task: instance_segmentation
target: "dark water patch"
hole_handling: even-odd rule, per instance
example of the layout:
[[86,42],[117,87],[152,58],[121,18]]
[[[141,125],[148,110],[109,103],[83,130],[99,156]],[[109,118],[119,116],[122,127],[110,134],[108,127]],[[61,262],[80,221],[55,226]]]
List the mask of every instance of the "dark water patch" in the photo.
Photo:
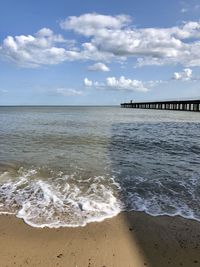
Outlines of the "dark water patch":
[[[199,123],[176,122],[172,123],[164,122],[159,123],[122,123],[111,126],[113,134],[110,144],[110,156],[112,164],[112,168],[116,175],[115,179],[120,184],[121,188],[120,197],[127,210],[131,210],[144,211],[153,215],[164,215],[162,214],[174,215],[178,214],[190,218],[200,219],[199,205],[200,201],[199,189],[200,185],[200,179],[199,175],[200,171],[200,154]],[[192,127],[193,134],[190,133]]]

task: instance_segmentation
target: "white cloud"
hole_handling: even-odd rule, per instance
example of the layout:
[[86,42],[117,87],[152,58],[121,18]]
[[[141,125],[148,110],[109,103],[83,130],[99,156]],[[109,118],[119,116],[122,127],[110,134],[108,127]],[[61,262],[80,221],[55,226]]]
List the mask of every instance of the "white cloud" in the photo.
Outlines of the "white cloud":
[[77,17],[70,17],[60,24],[65,29],[69,29],[80,34],[91,38],[89,43],[87,41],[87,47],[91,46],[96,52],[100,53],[101,56],[106,54],[110,59],[115,58],[124,57],[122,58],[132,57],[141,58],[138,62],[138,66],[149,65],[154,65],[175,64],[179,63],[185,66],[200,66],[200,21],[196,22],[190,21],[179,26],[175,26],[170,28],[134,28],[126,24],[130,23],[130,18],[125,15],[117,16],[105,16],[97,14],[87,14]]
[[52,65],[61,63],[65,61],[86,60],[92,60],[96,61],[100,60],[107,61],[111,57],[108,53],[99,51],[96,46],[90,43],[82,43],[81,48],[75,47],[76,41],[72,40],[66,40],[60,35],[55,35],[51,30],[47,28],[43,28],[34,35],[22,35],[13,37],[11,36],[6,37],[3,41],[3,43],[0,47],[0,57],[7,60],[11,61],[22,67],[38,67],[44,65]]
[[74,16],[70,16],[65,20],[61,22],[61,28],[68,30],[72,30],[76,32],[85,36],[92,36],[96,34],[96,32],[112,29],[112,30],[116,30],[121,28],[128,24],[130,21],[130,17],[126,15],[111,16],[98,14],[96,13],[87,13],[89,14],[84,14],[78,17]]
[[111,70],[103,63],[99,62],[97,63],[96,63],[88,67],[88,70],[92,71],[96,71],[107,72]]
[[192,21],[186,22],[181,25],[167,28],[137,28],[132,26],[130,17],[126,15],[111,16],[93,13],[89,14],[84,14],[80,16],[73,16],[69,17],[61,23],[61,27],[66,30],[71,30],[87,38],[87,41],[77,44],[64,39],[61,35],[54,34],[50,29],[46,28],[41,29],[34,35],[22,35],[13,37],[11,36],[6,37],[0,47],[0,56],[6,58],[14,62],[21,66],[29,66],[35,67],[45,65],[59,64],[65,61],[86,60],[101,62],[101,64],[115,60],[125,60],[131,57],[135,57],[137,61],[137,66],[151,65],[180,64],[186,67],[200,66],[200,21]]
[[64,96],[76,96],[81,95],[84,93],[81,91],[79,91],[75,89],[71,88],[57,88],[56,91],[56,93]]
[[84,85],[87,87],[91,87],[93,84],[93,82],[87,78],[85,78],[84,81]]
[[[126,24],[130,22],[130,18],[123,15],[119,17],[124,19],[122,21],[116,16],[104,16],[97,14],[86,14],[78,17],[69,17],[66,21],[61,24],[63,28],[73,30],[76,32],[85,36],[91,37],[90,42],[87,43],[87,47],[91,46],[98,51],[99,55],[102,53],[107,53],[111,58],[122,57],[132,57],[141,58],[141,59],[138,65],[152,65],[175,64],[180,63],[186,66],[200,66],[200,56],[198,52],[200,48],[200,22],[194,22],[190,21],[179,26],[175,26],[170,28],[141,28],[139,29],[131,27]],[[113,21],[109,27],[109,20]],[[186,39],[194,39],[189,42]]]
[[71,47],[72,42],[64,39],[61,35],[55,35],[51,30],[47,28],[43,28],[37,32],[34,36],[30,35],[25,36],[23,35],[13,37],[9,36],[5,38],[1,47],[0,48],[0,55],[4,58],[8,59],[22,67],[37,67],[43,65],[49,65],[58,64],[66,60],[74,60],[77,56],[77,52],[72,49],[69,51],[66,49],[68,45]]
[[181,72],[175,72],[173,76],[173,79],[178,80],[187,81],[192,79],[192,70],[188,68],[186,68]]
[[[139,80],[125,78],[124,76],[120,76],[119,78],[113,77],[107,77],[105,81],[101,83],[96,81],[94,82],[90,81],[86,78],[87,80],[87,84],[85,80],[84,81],[85,86],[89,86],[93,86],[96,88],[116,90],[131,91],[135,91],[146,92],[149,90],[146,86],[145,83]],[[150,84],[149,82],[149,87],[155,86],[153,85],[153,81],[149,81],[152,83]],[[90,85],[88,84],[88,80],[90,83]],[[148,82],[147,83],[148,85]]]
[[144,86],[144,85],[142,81],[136,80],[127,79],[123,76],[122,76],[118,79],[115,77],[108,77],[106,80],[106,86],[110,88],[123,90],[140,91],[145,92],[149,90]]

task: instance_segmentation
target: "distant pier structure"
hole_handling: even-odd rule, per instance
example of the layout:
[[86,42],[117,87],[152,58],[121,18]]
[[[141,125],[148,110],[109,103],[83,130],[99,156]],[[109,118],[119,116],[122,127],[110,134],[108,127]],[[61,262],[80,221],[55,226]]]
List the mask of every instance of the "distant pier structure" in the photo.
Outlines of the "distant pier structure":
[[125,103],[121,103],[121,107],[124,108],[128,108],[145,109],[149,109],[168,110],[187,111],[195,111],[199,112],[200,110],[200,100],[198,99],[194,99],[196,100],[178,100],[156,101],[152,101],[146,102],[148,101],[142,102],[135,102],[131,100],[130,102]]

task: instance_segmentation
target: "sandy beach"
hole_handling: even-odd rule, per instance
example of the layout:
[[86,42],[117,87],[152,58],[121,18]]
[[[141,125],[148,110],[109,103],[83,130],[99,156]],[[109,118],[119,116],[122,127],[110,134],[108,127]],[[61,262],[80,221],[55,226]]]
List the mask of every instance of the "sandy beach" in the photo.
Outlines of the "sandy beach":
[[157,217],[152,217],[140,212],[136,212],[128,213],[124,212],[114,218],[106,220],[100,223],[90,223],[85,227],[71,228],[47,229],[33,228],[27,225],[21,220],[9,215],[4,215],[0,216],[0,261],[2,267],[11,266],[43,266],[88,267],[110,267],[173,266],[200,266],[200,223],[191,220],[187,220],[180,217],[169,217],[165,216]]

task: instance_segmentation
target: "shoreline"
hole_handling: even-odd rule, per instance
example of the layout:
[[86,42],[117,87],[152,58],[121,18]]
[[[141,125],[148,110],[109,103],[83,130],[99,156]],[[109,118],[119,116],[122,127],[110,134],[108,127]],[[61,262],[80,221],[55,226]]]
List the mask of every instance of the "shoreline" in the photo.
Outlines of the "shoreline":
[[200,262],[200,223],[196,221],[187,219],[177,216],[174,217],[164,216],[153,217],[142,212],[123,212],[115,217],[96,223],[91,223],[83,227],[69,228],[71,227],[49,228],[34,228],[24,223],[22,219],[17,218],[13,215],[0,215],[0,258],[2,267],[21,266],[51,266],[80,267],[132,267],[149,266],[153,267],[176,266],[199,266]]

